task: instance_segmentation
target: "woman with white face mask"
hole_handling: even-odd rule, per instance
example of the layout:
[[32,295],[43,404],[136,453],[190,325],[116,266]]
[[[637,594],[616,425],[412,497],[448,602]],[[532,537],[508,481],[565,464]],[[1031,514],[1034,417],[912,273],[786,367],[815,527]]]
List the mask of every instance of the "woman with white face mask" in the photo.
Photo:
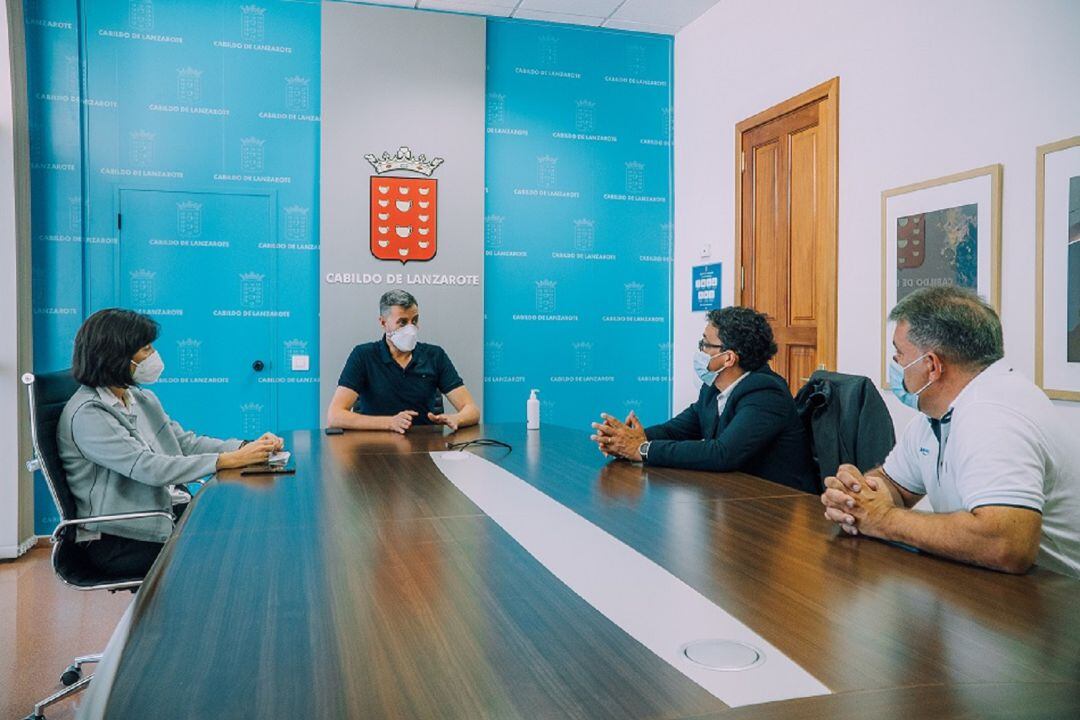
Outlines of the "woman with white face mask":
[[[200,479],[219,470],[266,462],[271,453],[281,449],[284,441],[269,433],[251,442],[215,439],[185,430],[168,416],[155,394],[143,386],[155,383],[164,371],[164,362],[153,346],[159,334],[159,324],[145,315],[122,309],[103,309],[84,321],[75,339],[72,373],[81,386],[66,404],[57,427],[58,448],[79,517],[154,510],[173,511],[173,497],[169,487]],[[78,527],[77,541],[84,544],[89,558],[102,572],[116,578],[139,578],[145,575],[173,528],[167,519],[160,517]],[[177,513],[187,505],[177,505]]]

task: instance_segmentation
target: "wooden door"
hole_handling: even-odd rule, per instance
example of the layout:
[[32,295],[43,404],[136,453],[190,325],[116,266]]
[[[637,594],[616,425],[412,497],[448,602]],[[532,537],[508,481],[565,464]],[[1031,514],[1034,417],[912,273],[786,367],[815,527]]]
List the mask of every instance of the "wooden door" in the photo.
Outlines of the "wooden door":
[[835,370],[837,280],[836,229],[837,140],[836,135],[838,79],[834,79],[736,125],[737,207],[737,303],[765,313],[769,317],[779,350],[772,362],[773,369],[787,379],[791,392],[796,393],[818,366]]

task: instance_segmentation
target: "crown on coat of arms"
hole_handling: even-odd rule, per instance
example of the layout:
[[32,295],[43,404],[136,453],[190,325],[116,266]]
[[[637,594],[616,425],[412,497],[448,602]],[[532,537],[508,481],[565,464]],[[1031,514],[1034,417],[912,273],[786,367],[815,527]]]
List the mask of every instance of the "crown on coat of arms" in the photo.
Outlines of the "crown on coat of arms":
[[437,157],[430,160],[423,154],[414,157],[409,147],[403,145],[393,157],[389,152],[384,152],[380,158],[373,154],[365,154],[365,159],[375,168],[377,175],[396,170],[403,170],[415,172],[429,177],[445,160]]

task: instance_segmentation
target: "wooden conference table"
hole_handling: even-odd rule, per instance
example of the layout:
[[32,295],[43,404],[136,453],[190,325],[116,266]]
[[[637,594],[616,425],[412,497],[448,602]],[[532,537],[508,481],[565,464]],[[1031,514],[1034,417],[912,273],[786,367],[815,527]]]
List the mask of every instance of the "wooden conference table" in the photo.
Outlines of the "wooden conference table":
[[1039,569],[1019,578],[971,568],[881,543],[840,534],[824,519],[819,499],[743,474],[711,474],[606,462],[584,432],[551,426],[529,434],[522,425],[490,425],[460,430],[451,439],[498,438],[514,446],[471,448],[649,559],[746,625],[821,682],[832,694],[730,708],[638,642],[556,578],[441,473],[427,452],[446,450],[442,432],[324,434],[299,431],[286,437],[297,474],[253,477],[225,471],[201,491],[133,602],[81,709],[82,717],[144,718],[725,718],[1080,718],[1080,582]]

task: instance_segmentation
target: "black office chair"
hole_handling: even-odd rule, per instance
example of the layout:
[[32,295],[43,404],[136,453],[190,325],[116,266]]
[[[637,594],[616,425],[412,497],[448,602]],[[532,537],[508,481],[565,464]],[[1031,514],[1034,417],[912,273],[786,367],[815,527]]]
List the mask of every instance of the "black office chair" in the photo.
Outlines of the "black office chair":
[[[78,590],[136,591],[142,581],[142,577],[106,577],[101,575],[75,540],[77,526],[92,523],[97,524],[153,517],[165,517],[174,522],[173,514],[158,510],[79,518],[58,451],[56,432],[62,410],[79,386],[69,370],[39,375],[24,374],[22,380],[27,389],[31,434],[34,456],[27,463],[28,471],[41,471],[60,516],[60,521],[52,533],[52,562],[55,574],[66,584]],[[82,666],[100,662],[102,655],[94,654],[76,658],[60,676],[64,688],[36,704],[26,720],[45,720],[44,708],[85,689],[93,676],[82,677]]]

